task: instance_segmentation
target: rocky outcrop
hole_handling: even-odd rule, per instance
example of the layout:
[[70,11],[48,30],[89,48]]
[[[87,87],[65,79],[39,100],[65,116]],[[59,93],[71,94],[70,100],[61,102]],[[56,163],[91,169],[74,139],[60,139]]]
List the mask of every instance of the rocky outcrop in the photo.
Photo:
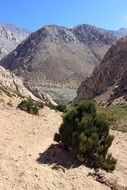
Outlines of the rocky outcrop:
[[21,95],[21,96],[31,98],[35,100],[38,100],[38,98],[37,98],[24,86],[23,81],[24,80],[20,80],[22,79],[18,77],[6,70],[2,67],[0,65],[0,85],[1,87],[5,87],[9,92],[11,92]]
[[21,96],[25,97],[30,98],[36,101],[42,101],[47,103],[51,103],[53,105],[57,105],[50,96],[44,93],[40,92],[36,89],[32,88],[25,82],[20,78],[18,77],[6,70],[2,67],[0,65],[0,90],[3,90],[5,92],[9,92],[10,94],[13,93],[19,95],[17,96]]
[[120,39],[117,43],[110,48],[104,58],[101,64],[97,67],[95,69],[91,76],[84,81],[82,83],[78,89],[77,93],[77,97],[75,98],[74,102],[77,102],[83,99],[97,99],[98,101],[102,101],[106,102],[108,101],[112,101],[121,96],[124,96],[127,92],[127,37]]
[[116,41],[116,37],[115,37],[109,32],[103,29],[97,28],[93,26],[87,25],[81,25],[71,29],[54,25],[49,25],[51,26],[46,26],[35,32],[30,35],[29,38],[22,43],[12,52],[0,62],[1,65],[26,79],[33,85],[38,86],[64,87],[68,87],[75,88],[80,84],[82,80],[89,76],[92,72],[95,66],[97,66],[100,62],[110,46]]
[[11,24],[5,24],[1,26],[0,27],[0,59],[1,59],[6,55],[15,49],[17,46],[18,45],[25,39],[30,35],[30,32],[23,29],[20,29]]

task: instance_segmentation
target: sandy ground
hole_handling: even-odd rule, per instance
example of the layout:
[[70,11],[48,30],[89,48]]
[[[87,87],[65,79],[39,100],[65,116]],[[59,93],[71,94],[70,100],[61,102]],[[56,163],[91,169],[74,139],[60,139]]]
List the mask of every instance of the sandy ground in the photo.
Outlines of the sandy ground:
[[[92,171],[85,166],[73,167],[72,169],[72,163],[74,164],[67,152],[58,147],[54,146],[50,147],[51,143],[56,144],[53,141],[53,135],[58,129],[62,121],[61,114],[54,111],[46,107],[41,111],[39,116],[34,116],[27,113],[19,110],[12,106],[6,104],[9,99],[5,99],[3,103],[1,100],[0,107],[0,190],[107,190],[111,188],[94,180],[92,176],[88,176],[88,173]],[[112,149],[113,154],[118,160],[117,166],[115,171],[110,174],[106,174],[107,179],[110,179],[123,186],[127,186],[127,157],[126,159],[127,151],[127,134],[123,133],[115,132],[116,137],[113,144]],[[57,164],[63,167],[52,167]],[[11,102],[12,105],[15,103]]]

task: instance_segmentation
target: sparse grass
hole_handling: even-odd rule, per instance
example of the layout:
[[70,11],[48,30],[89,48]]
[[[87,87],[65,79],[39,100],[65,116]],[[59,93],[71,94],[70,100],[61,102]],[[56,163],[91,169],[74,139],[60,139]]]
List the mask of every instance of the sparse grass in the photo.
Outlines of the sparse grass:
[[13,95],[13,93],[12,93],[5,87],[1,85],[0,86],[0,90],[4,92],[7,96],[12,97]]
[[22,96],[20,92],[14,92],[16,93],[12,95],[15,96],[16,98],[16,96],[20,98],[24,98],[26,97]]
[[23,98],[24,98],[20,93],[15,91],[16,92],[12,92],[7,88],[1,84],[0,85],[0,90],[4,92],[7,96],[12,97],[16,97],[17,96]]
[[103,117],[105,117],[110,124],[111,125],[111,129],[120,131],[127,132],[127,105],[111,105],[113,106],[104,107],[106,108],[102,107],[97,107],[97,110],[99,114]]

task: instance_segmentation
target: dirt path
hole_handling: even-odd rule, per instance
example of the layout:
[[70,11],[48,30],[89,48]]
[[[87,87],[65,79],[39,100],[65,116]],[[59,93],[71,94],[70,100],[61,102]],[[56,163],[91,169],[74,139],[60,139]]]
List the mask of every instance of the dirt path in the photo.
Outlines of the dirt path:
[[[54,151],[47,150],[53,142],[53,134],[57,131],[60,124],[62,120],[60,114],[46,107],[41,111],[40,116],[33,116],[22,111],[18,110],[14,107],[1,105],[0,108],[0,190],[66,190],[106,190],[111,189],[106,186],[94,180],[91,176],[87,176],[90,170],[84,166],[68,169],[58,168],[52,169],[54,162],[58,162],[67,161],[69,165],[68,157],[61,152],[60,149],[56,149],[58,154],[55,154],[55,148]],[[116,133],[115,141],[112,148],[115,156],[119,158],[116,171],[112,174],[107,175],[108,178],[112,178],[116,180],[121,184],[127,186],[127,161],[126,157],[127,151],[127,135],[120,133]],[[42,159],[39,161],[40,157]]]

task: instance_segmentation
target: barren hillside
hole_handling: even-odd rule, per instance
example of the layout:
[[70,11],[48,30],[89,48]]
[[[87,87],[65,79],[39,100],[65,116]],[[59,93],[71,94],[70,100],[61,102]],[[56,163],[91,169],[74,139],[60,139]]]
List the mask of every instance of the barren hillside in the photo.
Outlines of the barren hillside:
[[69,153],[56,146],[50,146],[52,143],[55,144],[53,141],[53,135],[58,129],[62,121],[61,114],[50,109],[46,107],[40,111],[40,116],[34,116],[22,111],[16,109],[16,106],[20,100],[15,98],[11,98],[1,93],[0,98],[0,189],[3,190],[7,189],[20,190],[60,190],[58,189],[65,190],[109,190],[114,188],[118,190],[124,190],[127,185],[127,161],[126,157],[127,147],[127,137],[126,133],[114,132],[115,138],[111,149],[113,154],[118,160],[116,169],[113,173],[105,174],[104,172],[104,178],[105,180],[101,183],[95,180],[92,176],[87,174],[94,171],[84,166],[76,167],[74,162]]

